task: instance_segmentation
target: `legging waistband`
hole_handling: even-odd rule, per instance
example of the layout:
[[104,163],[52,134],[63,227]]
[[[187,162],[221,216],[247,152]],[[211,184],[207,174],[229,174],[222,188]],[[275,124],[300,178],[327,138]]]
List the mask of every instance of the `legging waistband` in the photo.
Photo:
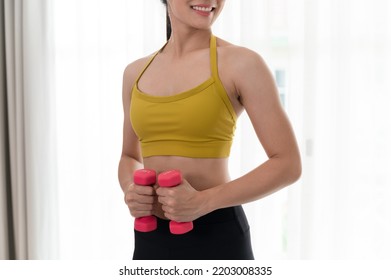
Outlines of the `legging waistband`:
[[[194,225],[204,225],[220,223],[226,222],[234,220],[239,217],[245,217],[245,215],[242,206],[233,206],[235,207],[231,207],[219,209],[209,213],[193,221]],[[167,223],[170,221],[161,219],[157,218],[159,219],[161,223]]]

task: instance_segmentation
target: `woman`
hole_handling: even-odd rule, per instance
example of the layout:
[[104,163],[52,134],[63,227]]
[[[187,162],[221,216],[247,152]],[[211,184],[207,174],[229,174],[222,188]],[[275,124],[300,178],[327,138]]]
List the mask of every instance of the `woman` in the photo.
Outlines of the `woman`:
[[[273,78],[261,57],[253,51],[234,45],[212,35],[211,27],[223,8],[225,0],[168,0],[162,2],[166,5],[172,30],[168,42],[154,55],[142,58],[128,65],[124,72],[123,89],[124,122],[122,155],[119,166],[119,180],[131,215],[136,218],[151,215],[158,217],[158,230],[146,233],[135,232],[135,244],[134,259],[253,259],[249,229],[246,218],[241,205],[264,197],[296,181],[302,172],[299,151],[291,126],[281,106]],[[268,160],[247,174],[235,180],[231,180],[228,173],[228,160],[237,118],[243,110],[247,112],[260,142],[268,156]],[[173,169],[180,170],[184,179],[178,187],[173,188],[145,187],[134,184],[132,175],[134,171],[142,168],[154,169],[157,173]],[[180,222],[194,221],[194,229],[183,235],[171,235],[168,229],[168,219]]]

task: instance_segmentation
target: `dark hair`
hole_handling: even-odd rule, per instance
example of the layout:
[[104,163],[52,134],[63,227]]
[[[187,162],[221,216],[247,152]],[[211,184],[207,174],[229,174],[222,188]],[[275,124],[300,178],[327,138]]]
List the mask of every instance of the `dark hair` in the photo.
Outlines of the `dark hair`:
[[167,39],[168,41],[171,35],[172,30],[171,27],[171,22],[169,17],[167,4],[167,0],[161,0],[161,1],[165,6],[166,4],[166,33]]

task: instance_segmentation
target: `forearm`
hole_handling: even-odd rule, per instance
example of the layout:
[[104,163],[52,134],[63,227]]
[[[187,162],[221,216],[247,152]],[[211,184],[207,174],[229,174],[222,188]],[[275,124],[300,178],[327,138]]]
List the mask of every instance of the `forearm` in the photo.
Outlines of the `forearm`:
[[119,163],[118,170],[118,176],[119,182],[121,187],[124,192],[128,189],[128,187],[133,181],[133,175],[134,171],[138,169],[143,168],[143,164],[139,161],[131,157],[124,155],[122,155]]
[[206,203],[206,207],[208,212],[218,209],[243,204],[257,200],[269,195],[293,183],[300,177],[301,169],[300,159],[294,161],[276,157],[268,160],[264,163],[247,174],[233,181],[215,187],[202,192],[203,199]]

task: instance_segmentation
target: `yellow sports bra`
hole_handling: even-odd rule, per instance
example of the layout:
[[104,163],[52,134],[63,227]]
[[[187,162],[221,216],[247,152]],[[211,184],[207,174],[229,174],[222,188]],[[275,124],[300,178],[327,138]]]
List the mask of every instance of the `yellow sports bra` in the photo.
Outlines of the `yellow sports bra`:
[[226,92],[218,76],[216,38],[212,34],[210,42],[210,60],[212,76],[204,82],[194,88],[181,93],[170,96],[155,96],[141,92],[138,88],[138,81],[159,52],[155,53],[139,75],[132,89],[132,94],[130,112],[130,119],[134,130],[141,144],[141,150],[143,157],[166,155],[199,158],[224,158],[229,156],[236,125],[237,116]]

